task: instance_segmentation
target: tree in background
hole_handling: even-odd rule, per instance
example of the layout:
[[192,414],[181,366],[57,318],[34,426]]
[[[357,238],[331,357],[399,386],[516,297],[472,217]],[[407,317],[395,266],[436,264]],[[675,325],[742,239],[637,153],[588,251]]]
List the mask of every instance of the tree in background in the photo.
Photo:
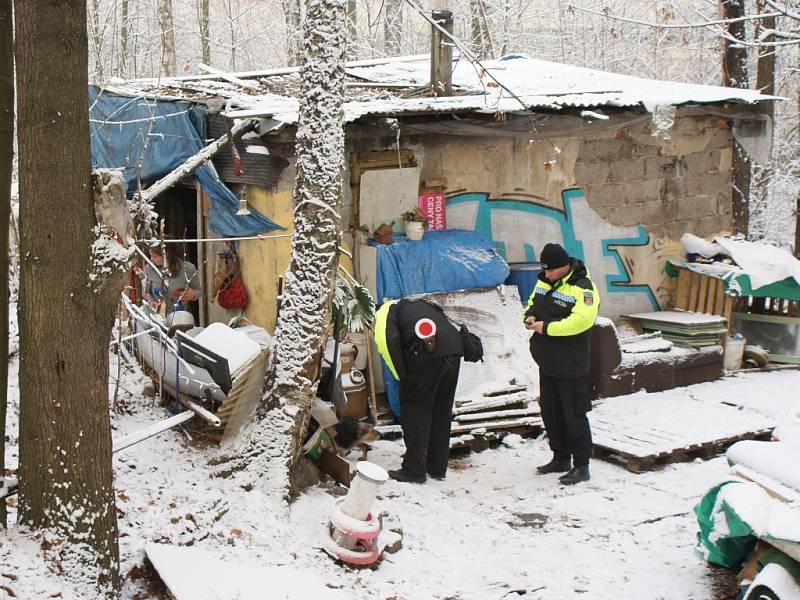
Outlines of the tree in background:
[[[742,19],[745,15],[744,0],[720,0],[722,18],[728,20],[725,26],[728,35],[723,40],[722,85],[728,87],[747,89],[749,85],[747,70],[747,47],[742,43],[746,37],[746,24]],[[735,139],[734,146],[732,170],[733,185],[732,196],[732,225],[735,233],[748,234],[750,213],[749,206],[750,199],[751,163],[747,153]]]
[[384,7],[384,53],[388,56],[396,56],[400,55],[401,49],[401,40],[403,32],[403,9],[405,2],[404,0],[386,0]]
[[209,12],[209,6],[210,0],[198,0],[197,10],[199,30],[201,43],[201,54],[202,62],[207,65],[211,65],[210,27]]
[[66,577],[96,590],[91,597],[114,598],[119,581],[117,524],[112,477],[111,437],[108,396],[108,350],[114,314],[127,264],[124,254],[118,261],[108,238],[95,227],[88,116],[88,54],[86,0],[68,0],[43,7],[37,2],[17,2],[15,13],[19,152],[21,252],[19,308],[20,348],[19,523],[52,532],[51,542],[57,542],[59,563]]
[[[11,201],[11,189],[13,162],[14,118],[13,20],[12,0],[0,0],[0,489],[4,480],[5,464],[5,431],[8,383],[9,325],[9,232]],[[4,529],[7,525],[6,501],[0,500],[0,524]]]
[[176,75],[176,54],[175,37],[172,0],[158,0],[158,20],[160,28],[161,42],[161,75],[169,77]]
[[302,21],[301,8],[301,0],[282,0],[285,21],[286,41],[286,50],[287,62],[289,66],[295,66],[300,65],[303,58],[302,48],[301,25]]

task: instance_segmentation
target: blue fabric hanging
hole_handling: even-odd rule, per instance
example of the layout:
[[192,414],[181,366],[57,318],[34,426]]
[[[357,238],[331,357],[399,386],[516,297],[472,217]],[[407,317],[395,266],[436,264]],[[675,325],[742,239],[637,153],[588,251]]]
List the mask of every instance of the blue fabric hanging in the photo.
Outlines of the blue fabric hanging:
[[[94,168],[115,168],[123,170],[129,198],[137,189],[137,173],[143,184],[156,181],[205,148],[206,128],[204,109],[184,101],[166,101],[113,95],[96,86],[89,86],[89,109],[92,163]],[[236,216],[239,198],[220,180],[211,161],[194,170],[193,175],[212,200],[210,226],[219,235],[227,237],[247,236],[284,228],[251,208],[251,215]]]

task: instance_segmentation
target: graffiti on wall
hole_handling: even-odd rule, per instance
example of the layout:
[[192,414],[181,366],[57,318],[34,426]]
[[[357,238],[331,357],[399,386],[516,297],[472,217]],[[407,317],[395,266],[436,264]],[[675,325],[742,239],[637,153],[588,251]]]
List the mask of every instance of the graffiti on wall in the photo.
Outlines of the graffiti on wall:
[[615,317],[629,312],[659,310],[657,294],[662,297],[663,260],[645,260],[651,256],[654,242],[643,227],[619,227],[605,221],[589,207],[582,189],[570,188],[562,192],[562,206],[557,208],[533,201],[509,198],[491,198],[486,193],[463,193],[447,198],[447,227],[477,230],[494,244],[498,251],[509,263],[537,261],[542,247],[549,242],[559,242],[573,256],[582,260],[588,266],[596,284],[603,294],[603,314]]

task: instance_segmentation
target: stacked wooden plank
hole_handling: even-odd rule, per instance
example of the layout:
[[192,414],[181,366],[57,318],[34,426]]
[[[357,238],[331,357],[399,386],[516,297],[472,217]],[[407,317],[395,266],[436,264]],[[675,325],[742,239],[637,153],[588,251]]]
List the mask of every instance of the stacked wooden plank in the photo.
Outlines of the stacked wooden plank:
[[480,451],[497,445],[506,435],[514,433],[524,437],[531,437],[536,435],[543,429],[539,406],[531,392],[522,386],[484,394],[481,398],[457,400],[453,413],[453,422],[451,430],[451,451]]
[[720,335],[727,333],[727,323],[724,317],[703,313],[684,311],[658,311],[660,312],[640,313],[626,316],[639,322],[644,331],[660,331],[663,338],[672,342],[678,346],[694,348],[715,345],[720,343]]
[[[473,451],[481,451],[498,445],[506,435],[514,433],[524,437],[533,437],[543,429],[539,406],[531,391],[521,386],[485,393],[481,397],[457,399],[453,411],[450,446],[451,450],[454,454]],[[383,439],[397,439],[403,435],[400,425],[378,425],[378,429]]]

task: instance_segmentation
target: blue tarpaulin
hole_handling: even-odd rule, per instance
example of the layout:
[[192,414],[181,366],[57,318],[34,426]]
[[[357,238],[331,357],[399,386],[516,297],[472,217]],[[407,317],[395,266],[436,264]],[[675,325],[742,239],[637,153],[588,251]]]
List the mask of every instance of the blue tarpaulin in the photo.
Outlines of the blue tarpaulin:
[[387,245],[377,244],[377,301],[381,302],[387,298],[398,298],[416,294],[491,287],[503,284],[509,274],[509,268],[504,259],[498,254],[493,245],[478,232],[458,230],[436,230],[426,232],[422,240],[408,242],[403,239]]
[[[509,275],[509,267],[490,242],[477,232],[458,230],[427,231],[421,241],[407,241],[403,239],[387,245],[373,243],[377,249],[377,287],[378,303],[388,298],[398,298],[416,294],[442,292],[491,287],[503,284]],[[387,399],[394,414],[400,417],[399,385],[381,358],[386,389]]]
[[[203,149],[206,135],[205,114],[202,109],[190,103],[181,101],[166,101],[112,95],[95,86],[89,86],[91,151],[93,168],[122,168],[130,197],[136,190],[138,176],[143,184],[152,183],[167,174]],[[217,234],[228,237],[246,236],[283,228],[251,208],[251,215],[237,216],[238,197],[225,186],[211,163],[206,163],[194,171],[193,175],[212,200],[210,226]]]

